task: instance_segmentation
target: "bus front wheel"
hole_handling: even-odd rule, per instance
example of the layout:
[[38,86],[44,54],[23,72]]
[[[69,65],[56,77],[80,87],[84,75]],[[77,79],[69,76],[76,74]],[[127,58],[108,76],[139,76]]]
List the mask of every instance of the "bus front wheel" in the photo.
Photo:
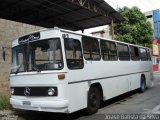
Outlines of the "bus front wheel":
[[145,77],[143,76],[141,76],[140,89],[139,88],[140,93],[143,93],[146,89],[146,84]]
[[86,101],[88,101],[86,110],[87,114],[92,114],[97,112],[100,106],[100,93],[97,87],[91,87],[89,90],[88,96],[88,100]]

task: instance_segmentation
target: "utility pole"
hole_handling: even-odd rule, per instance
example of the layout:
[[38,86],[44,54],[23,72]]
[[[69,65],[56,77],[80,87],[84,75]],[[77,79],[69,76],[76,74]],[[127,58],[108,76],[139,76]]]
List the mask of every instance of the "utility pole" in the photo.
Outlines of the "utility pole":
[[114,22],[112,17],[111,26],[112,39],[114,39]]

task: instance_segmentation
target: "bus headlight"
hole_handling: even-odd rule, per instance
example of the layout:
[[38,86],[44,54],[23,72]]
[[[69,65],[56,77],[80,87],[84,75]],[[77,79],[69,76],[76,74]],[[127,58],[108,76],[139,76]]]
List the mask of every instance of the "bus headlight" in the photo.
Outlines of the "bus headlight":
[[49,96],[53,96],[55,93],[55,89],[53,88],[49,88],[48,90],[48,94]]
[[11,88],[10,93],[11,91],[11,94],[12,96],[15,92],[14,88]]

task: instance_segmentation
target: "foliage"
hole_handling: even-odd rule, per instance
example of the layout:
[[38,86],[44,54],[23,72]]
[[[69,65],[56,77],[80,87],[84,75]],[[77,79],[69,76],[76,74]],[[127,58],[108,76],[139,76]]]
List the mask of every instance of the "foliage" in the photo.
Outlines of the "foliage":
[[114,39],[130,43],[135,44],[146,46],[150,46],[151,42],[153,39],[153,31],[150,22],[148,22],[146,17],[145,14],[142,13],[139,8],[135,7],[132,7],[131,9],[127,7],[124,7],[118,10],[120,13],[125,19],[126,20],[120,23],[115,24],[115,32],[116,38]]
[[6,109],[10,109],[11,107],[9,100],[9,97],[7,96],[0,96],[0,110]]

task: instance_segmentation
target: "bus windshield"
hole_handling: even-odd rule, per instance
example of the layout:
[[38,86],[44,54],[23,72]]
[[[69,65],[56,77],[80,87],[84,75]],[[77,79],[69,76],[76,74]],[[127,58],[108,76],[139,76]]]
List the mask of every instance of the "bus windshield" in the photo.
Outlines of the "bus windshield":
[[43,40],[31,42],[17,46],[12,49],[12,62],[11,73],[15,73],[33,71],[38,71],[38,72],[46,70],[58,70],[63,68],[63,63],[61,47],[60,40],[61,39],[55,38],[51,39]]

